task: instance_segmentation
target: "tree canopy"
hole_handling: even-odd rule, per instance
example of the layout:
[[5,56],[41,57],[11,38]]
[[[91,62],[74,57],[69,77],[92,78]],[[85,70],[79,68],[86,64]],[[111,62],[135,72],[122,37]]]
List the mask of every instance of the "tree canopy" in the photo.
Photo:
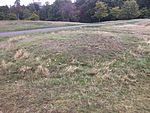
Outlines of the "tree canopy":
[[50,5],[47,1],[44,6],[37,3],[32,3],[26,6],[20,4],[22,0],[14,0],[14,5],[9,7],[7,6],[0,6],[0,20],[20,19],[22,20],[26,19],[30,19],[34,20],[34,19],[30,17],[36,17],[35,21],[36,20],[38,19],[42,20],[61,21],[70,21],[89,22],[95,22],[109,20],[125,19],[142,18],[150,18],[150,0],[77,0],[74,3],[70,0],[55,0],[55,2]]

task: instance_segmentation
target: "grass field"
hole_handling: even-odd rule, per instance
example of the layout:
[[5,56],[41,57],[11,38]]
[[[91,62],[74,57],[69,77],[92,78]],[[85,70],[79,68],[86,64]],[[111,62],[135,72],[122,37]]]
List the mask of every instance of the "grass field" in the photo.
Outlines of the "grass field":
[[0,21],[0,32],[14,31],[27,30],[42,28],[52,28],[66,26],[71,26],[78,25],[81,23],[69,22],[60,22],[44,21],[23,21],[19,20],[21,21]]
[[3,113],[149,113],[150,111],[150,20],[141,20],[137,22],[129,22],[125,24],[119,24],[115,23],[110,25],[104,25],[100,27],[84,27],[79,29],[55,31],[56,32],[41,33],[11,37],[0,41],[0,112]]

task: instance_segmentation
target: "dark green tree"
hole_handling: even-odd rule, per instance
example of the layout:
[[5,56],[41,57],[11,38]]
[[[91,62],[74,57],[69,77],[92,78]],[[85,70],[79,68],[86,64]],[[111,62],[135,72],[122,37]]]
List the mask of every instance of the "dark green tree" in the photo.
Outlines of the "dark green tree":
[[141,9],[140,12],[140,17],[143,18],[150,18],[150,9],[149,9],[145,7]]
[[14,4],[15,8],[15,10],[17,17],[18,21],[20,19],[20,15],[21,9],[20,0],[16,0]]
[[82,22],[93,22],[97,20],[95,16],[94,17],[95,13],[95,9],[96,3],[98,0],[77,0],[76,3],[75,3],[79,12],[79,21]]
[[10,12],[10,10],[8,6],[0,6],[0,20],[7,20],[8,15]]
[[145,8],[143,7],[150,8],[150,0],[136,0],[140,8]]
[[23,11],[23,19],[28,19],[32,14],[32,12],[27,8],[26,7]]
[[4,20],[5,17],[3,12],[0,12],[0,20]]
[[40,14],[39,12],[40,18],[40,20],[49,20],[50,17],[51,5],[48,4],[50,3],[46,2],[44,6],[43,5],[41,9],[40,10]]
[[98,1],[103,2],[107,4],[109,8],[110,7],[121,7],[123,4],[125,0],[100,0]]
[[72,2],[71,0],[57,0],[52,4],[50,12],[51,13],[50,18],[51,16],[50,20],[65,21],[76,21],[77,17],[77,12],[75,11],[77,11],[75,6]]

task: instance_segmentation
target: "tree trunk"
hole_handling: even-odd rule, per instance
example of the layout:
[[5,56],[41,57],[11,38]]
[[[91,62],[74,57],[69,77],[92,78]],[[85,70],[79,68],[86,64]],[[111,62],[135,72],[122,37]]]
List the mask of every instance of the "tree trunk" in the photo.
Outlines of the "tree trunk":
[[19,16],[20,17],[19,13],[18,12],[17,15],[17,20],[20,20]]

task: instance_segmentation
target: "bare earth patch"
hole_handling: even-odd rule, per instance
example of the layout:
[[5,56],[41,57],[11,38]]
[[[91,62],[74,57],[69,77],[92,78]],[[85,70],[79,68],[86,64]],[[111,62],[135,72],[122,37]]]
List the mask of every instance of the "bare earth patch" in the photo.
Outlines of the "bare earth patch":
[[112,51],[120,51],[124,49],[123,44],[117,39],[116,39],[114,35],[108,32],[98,32],[97,35],[93,35],[93,34],[89,36],[85,37],[80,37],[75,39],[65,40],[49,40],[42,43],[43,47],[48,49],[50,52],[59,53],[68,52],[75,55],[94,55],[102,53],[105,51],[107,52]]

